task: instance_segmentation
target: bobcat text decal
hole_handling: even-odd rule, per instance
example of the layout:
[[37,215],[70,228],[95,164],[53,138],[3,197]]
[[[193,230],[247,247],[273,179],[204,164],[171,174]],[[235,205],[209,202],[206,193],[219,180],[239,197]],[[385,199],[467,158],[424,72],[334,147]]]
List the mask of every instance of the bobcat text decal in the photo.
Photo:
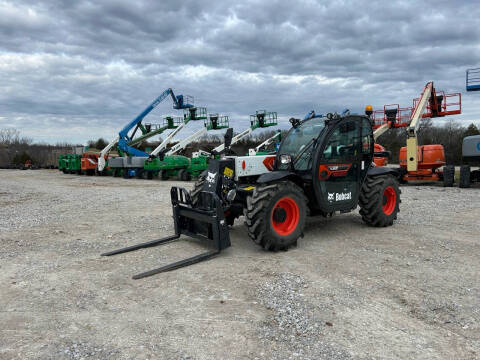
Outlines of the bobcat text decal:
[[340,201],[350,200],[352,199],[352,195],[351,192],[345,193],[329,193],[328,191],[327,196],[327,200],[330,202],[337,201],[335,202]]

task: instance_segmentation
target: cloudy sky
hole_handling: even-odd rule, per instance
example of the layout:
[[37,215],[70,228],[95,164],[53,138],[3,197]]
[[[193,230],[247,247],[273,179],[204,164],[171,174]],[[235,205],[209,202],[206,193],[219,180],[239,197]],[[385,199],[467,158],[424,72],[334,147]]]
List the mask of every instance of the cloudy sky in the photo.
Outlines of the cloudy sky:
[[[418,5],[419,1],[274,1],[232,1],[220,0],[198,1],[165,0],[159,1],[46,1],[0,1],[0,128],[14,127],[35,140],[53,143],[64,141],[83,143],[99,137],[112,138],[126,122],[134,117],[165,89],[171,87],[177,93],[193,95],[197,106],[206,105],[210,111],[229,115],[235,128],[239,130],[248,127],[248,115],[259,109],[277,111],[284,128],[290,116],[300,117],[314,108],[318,113],[340,111],[347,107],[360,113],[367,103],[379,108],[392,102],[409,107],[413,98],[418,96],[427,81],[434,80],[437,88],[450,92],[462,92],[463,114],[454,118],[463,123],[480,122],[480,93],[465,93],[465,69],[480,66],[480,7],[476,1],[436,1]],[[175,114],[168,99],[145,120],[160,123],[162,115]]]

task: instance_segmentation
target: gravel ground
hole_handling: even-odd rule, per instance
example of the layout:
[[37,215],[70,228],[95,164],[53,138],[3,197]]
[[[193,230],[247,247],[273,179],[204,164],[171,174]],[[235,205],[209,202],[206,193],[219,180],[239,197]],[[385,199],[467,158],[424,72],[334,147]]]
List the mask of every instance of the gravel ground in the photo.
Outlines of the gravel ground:
[[179,270],[136,281],[130,275],[198,253],[202,247],[192,239],[109,258],[99,257],[101,252],[173,233],[168,191],[172,185],[191,187],[191,183],[167,182],[67,175],[52,170],[22,171],[0,169],[0,359],[357,359],[476,359],[480,357],[480,247],[479,242],[480,188],[462,189],[426,185],[402,186],[401,214],[393,227],[376,229],[365,226],[357,212],[328,218],[309,218],[303,239],[291,251],[275,253],[264,252],[249,240],[240,218],[231,231],[232,246],[215,259]]

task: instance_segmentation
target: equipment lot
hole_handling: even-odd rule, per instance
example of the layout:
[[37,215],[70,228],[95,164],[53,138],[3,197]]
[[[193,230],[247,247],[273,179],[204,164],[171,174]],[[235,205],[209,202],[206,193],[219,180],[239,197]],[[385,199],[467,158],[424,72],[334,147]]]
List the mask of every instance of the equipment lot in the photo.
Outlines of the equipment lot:
[[202,252],[202,248],[193,239],[108,258],[99,256],[102,252],[172,234],[170,187],[175,184],[191,189],[193,182],[126,180],[119,178],[66,175],[54,170],[0,170],[0,359],[212,359],[297,358],[301,359],[402,358],[426,359],[439,358],[473,359],[480,357],[480,188],[463,189],[424,185],[403,185],[401,211],[394,227],[372,228],[365,226],[357,212],[335,216],[331,219],[309,218],[304,238],[290,251],[275,253],[265,252],[249,239],[241,217],[230,232],[233,246],[214,259],[175,271],[140,280],[131,280],[132,275]]

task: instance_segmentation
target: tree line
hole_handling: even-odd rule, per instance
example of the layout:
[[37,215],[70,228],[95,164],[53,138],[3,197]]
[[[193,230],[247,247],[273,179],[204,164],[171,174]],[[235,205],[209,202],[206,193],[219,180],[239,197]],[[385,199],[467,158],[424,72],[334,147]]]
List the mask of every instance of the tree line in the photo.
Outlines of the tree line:
[[[83,145],[66,143],[48,144],[34,143],[32,139],[21,136],[19,131],[11,128],[0,129],[0,167],[23,165],[28,159],[35,165],[41,167],[49,167],[57,165],[59,155],[65,153],[71,153],[75,147],[79,147]],[[440,126],[434,125],[431,119],[427,118],[422,120],[418,133],[419,145],[440,144],[444,146],[447,164],[458,165],[462,164],[462,141],[465,136],[480,135],[480,129],[473,123],[466,127],[453,120],[448,121]],[[406,133],[405,128],[391,129],[378,138],[377,142],[384,146],[391,154],[390,163],[397,163],[400,150],[406,143]],[[275,134],[276,130],[270,130],[251,134],[232,146],[233,151],[239,155],[246,155],[249,149],[255,147]],[[189,156],[199,149],[210,152],[214,148],[223,142],[223,136],[209,134],[192,143],[183,151],[184,155]],[[94,151],[101,151],[108,143],[104,138],[88,141],[87,146]],[[160,138],[155,141],[145,141],[137,146],[142,150],[147,151],[153,149],[161,143],[162,139]],[[283,130],[282,137],[286,134],[287,130]]]

